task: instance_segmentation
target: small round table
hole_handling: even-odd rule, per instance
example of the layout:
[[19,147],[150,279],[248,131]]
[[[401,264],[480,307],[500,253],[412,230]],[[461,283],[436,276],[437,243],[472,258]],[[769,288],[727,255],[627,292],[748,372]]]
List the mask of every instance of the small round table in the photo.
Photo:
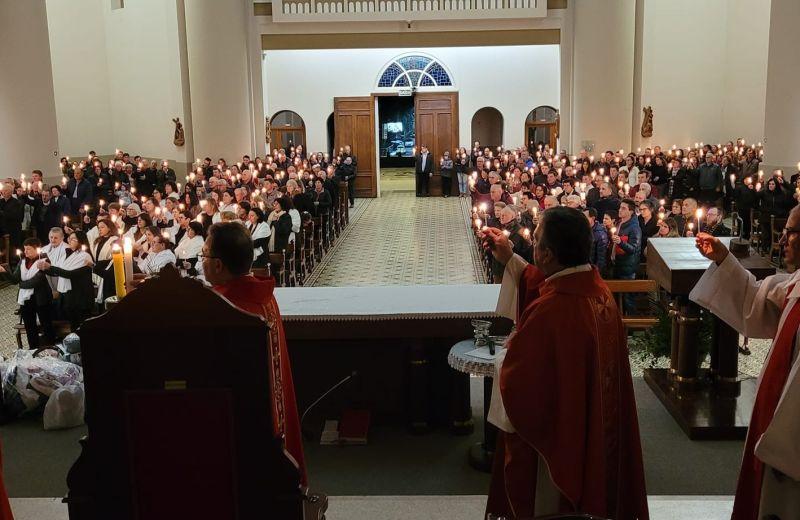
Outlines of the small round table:
[[484,391],[484,409],[483,413],[484,423],[484,436],[483,441],[472,446],[469,451],[469,463],[473,468],[486,472],[491,472],[493,456],[497,437],[497,428],[487,420],[491,400],[492,388],[492,382],[495,372],[495,364],[493,359],[491,360],[474,357],[467,353],[476,349],[474,339],[470,339],[459,342],[452,347],[448,356],[448,364],[455,370],[472,375],[483,377]]

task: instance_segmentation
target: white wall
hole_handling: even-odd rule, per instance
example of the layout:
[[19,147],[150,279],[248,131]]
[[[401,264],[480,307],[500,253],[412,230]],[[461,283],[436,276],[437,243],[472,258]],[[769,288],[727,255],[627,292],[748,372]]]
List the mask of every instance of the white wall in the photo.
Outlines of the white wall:
[[727,44],[724,73],[725,82],[722,123],[723,139],[728,140],[743,137],[749,142],[763,141],[764,135],[764,122],[767,82],[767,59],[769,52],[770,8],[771,0],[728,0],[727,25]]
[[26,0],[22,1],[0,1],[0,161],[3,165],[3,176],[17,176],[23,172],[28,173],[33,169],[41,169],[46,176],[58,176],[58,138],[49,45],[46,6],[44,0]]
[[47,0],[48,19],[56,111],[58,118],[59,146],[62,155],[83,156],[91,149],[102,155],[112,154],[115,149],[111,111],[106,45],[105,17],[102,4],[107,4],[107,0],[84,0],[77,2],[70,0]]
[[[333,110],[333,97],[366,96],[376,91],[378,77],[390,60],[404,53],[422,53],[436,58],[450,71],[455,88],[459,93],[459,137],[462,145],[469,146],[472,115],[481,108],[491,106],[499,110],[504,117],[504,138],[506,147],[523,145],[525,119],[530,110],[541,105],[559,106],[560,81],[559,66],[559,47],[555,45],[529,46],[396,49],[304,50],[278,50],[264,52],[263,81],[266,113],[271,116],[282,110],[294,110],[304,119],[309,151],[324,150],[327,145],[326,120]],[[287,72],[299,65],[306,71],[312,71],[311,80],[291,81]],[[498,63],[509,63],[508,75],[498,78]]]
[[764,132],[764,110],[766,95],[766,69],[769,28],[769,0],[644,0],[642,105],[651,105],[654,110],[654,135],[648,143],[681,146],[700,141],[717,143],[741,137],[753,142],[762,141]]
[[724,67],[726,56],[727,28],[727,0],[705,0],[701,2],[694,0],[645,0],[645,5],[642,67],[642,104],[652,106],[654,111],[654,134],[650,143],[665,145],[677,144],[681,146],[697,141],[718,142],[724,139],[722,132],[723,98],[725,85]]
[[800,159],[800,81],[800,60],[797,55],[800,48],[800,33],[796,24],[800,18],[800,3],[796,0],[772,0],[769,39],[769,58],[767,78],[767,93],[765,125],[765,161],[771,166],[793,168]]
[[179,117],[185,122],[183,101],[184,89],[181,80],[178,35],[178,20],[176,0],[137,0],[125,2],[125,8],[112,10],[109,1],[102,2],[104,10],[111,109],[111,119],[113,123],[114,147],[147,157],[180,161],[186,161],[186,150],[173,144],[174,125],[171,118]]
[[230,162],[246,153],[253,153],[252,127],[253,113],[251,105],[248,71],[249,63],[247,41],[249,37],[249,20],[244,9],[248,6],[252,14],[252,2],[248,5],[241,0],[187,0],[185,4],[188,61],[195,149],[200,156],[226,157]]
[[630,148],[632,111],[635,1],[630,0],[570,0],[569,4],[574,11],[572,135],[572,146],[566,143],[561,147],[578,151],[584,142],[593,142],[596,150]]

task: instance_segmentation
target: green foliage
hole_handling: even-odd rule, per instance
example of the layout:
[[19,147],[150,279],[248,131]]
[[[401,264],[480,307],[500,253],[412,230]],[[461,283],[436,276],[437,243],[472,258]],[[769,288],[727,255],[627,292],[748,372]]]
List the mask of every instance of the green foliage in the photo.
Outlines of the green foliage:
[[[649,360],[652,367],[662,358],[670,359],[671,350],[672,322],[665,305],[659,302],[652,305],[655,316],[658,320],[657,324],[632,340],[631,345],[633,351],[644,361]],[[711,313],[701,308],[698,344],[700,364],[705,360],[711,348],[713,332],[713,321]]]

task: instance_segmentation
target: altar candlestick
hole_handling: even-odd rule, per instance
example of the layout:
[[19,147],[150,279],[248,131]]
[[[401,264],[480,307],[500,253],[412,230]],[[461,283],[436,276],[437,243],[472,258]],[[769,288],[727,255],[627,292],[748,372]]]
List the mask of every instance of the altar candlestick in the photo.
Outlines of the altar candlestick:
[[114,271],[116,294],[120,299],[126,296],[125,277],[125,272],[123,255],[118,244],[114,244],[112,247],[112,259]]

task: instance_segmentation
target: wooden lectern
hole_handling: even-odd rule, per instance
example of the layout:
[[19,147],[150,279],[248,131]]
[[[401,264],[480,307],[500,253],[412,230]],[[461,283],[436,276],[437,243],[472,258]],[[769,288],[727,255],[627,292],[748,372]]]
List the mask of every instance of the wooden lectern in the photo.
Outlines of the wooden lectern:
[[268,326],[262,318],[242,311],[197,281],[180,277],[176,269],[167,267],[156,278],[148,279],[102,316],[86,321],[80,330],[85,379],[87,436],[81,440],[82,452],[67,476],[70,520],[170,520],[178,518],[249,519],[278,518],[285,519],[324,518],[325,497],[310,496],[301,488],[298,467],[274,435],[268,364]]
[[[696,250],[694,238],[653,238],[648,240],[647,265],[647,276],[656,281],[671,297],[670,313],[672,323],[670,369],[645,369],[644,379],[681,427],[690,439],[744,439],[749,422],[756,388],[754,379],[740,379],[738,371],[738,333],[720,319],[714,317],[710,370],[699,370],[698,338],[700,329],[700,307],[688,300],[689,294],[711,263]],[[756,255],[739,258],[740,263],[759,280],[775,273],[775,268],[764,258]],[[731,238],[719,238],[727,247]]]

